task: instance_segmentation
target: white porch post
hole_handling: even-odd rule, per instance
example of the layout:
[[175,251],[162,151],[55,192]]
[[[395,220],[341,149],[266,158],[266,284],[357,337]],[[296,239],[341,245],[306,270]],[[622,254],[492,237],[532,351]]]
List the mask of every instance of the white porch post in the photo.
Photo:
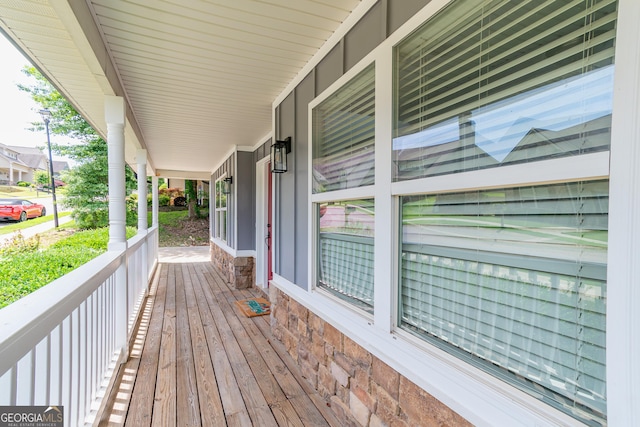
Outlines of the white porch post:
[[148,228],[147,209],[147,177],[146,173],[147,153],[146,149],[138,149],[136,155],[138,187],[138,233],[141,234],[146,233]]
[[158,196],[158,177],[153,175],[152,180],[152,224],[154,227],[158,225],[159,199]]
[[[105,117],[107,125],[108,160],[109,202],[109,236],[108,251],[122,251],[124,256],[127,248],[126,235],[126,210],[125,199],[126,195],[125,170],[124,134],[125,116],[125,106],[123,97],[105,96]],[[128,354],[128,342],[127,338],[128,320],[128,287],[126,259],[123,259],[116,273],[116,295],[115,314],[117,324],[115,334],[116,346],[121,349],[121,356]]]
[[[138,149],[136,153],[137,173],[138,195],[138,222],[137,226],[139,235],[146,235],[148,230],[147,199],[147,177],[146,173],[147,153],[146,149]],[[140,269],[140,276],[138,280],[145,284],[146,294],[148,293],[148,287],[149,283],[148,276],[149,272],[148,267],[148,251],[150,250],[148,240],[145,238],[141,248],[142,255],[140,259],[141,264]]]
[[9,185],[13,185],[14,181],[13,180],[14,171],[13,170],[13,164],[10,160],[9,163]]

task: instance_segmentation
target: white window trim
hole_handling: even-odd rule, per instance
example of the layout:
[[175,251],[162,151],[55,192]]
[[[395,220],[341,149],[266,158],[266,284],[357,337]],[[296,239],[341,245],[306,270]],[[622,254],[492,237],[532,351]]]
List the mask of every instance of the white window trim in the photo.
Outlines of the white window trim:
[[638,237],[640,233],[640,174],[638,170],[640,163],[640,77],[640,56],[637,51],[640,38],[640,3],[636,0],[619,0],[615,62],[613,111],[612,124],[609,223],[609,250],[608,254],[606,348],[607,370],[607,409],[609,426],[623,426],[640,425],[640,406],[637,401],[640,378],[637,357],[640,352],[640,336],[637,329],[640,324],[640,265],[637,261],[640,248]]
[[[315,276],[315,225],[313,204],[337,198],[358,198],[369,192],[360,188],[312,195],[311,178],[308,183],[309,204],[308,239],[310,243],[308,289],[304,289],[275,274],[273,282],[275,286],[295,299],[468,420],[477,425],[548,426],[584,424],[496,378],[395,327],[397,306],[397,273],[393,257],[397,252],[397,196],[432,191],[457,191],[474,189],[550,183],[573,180],[611,178],[608,284],[607,302],[607,383],[617,385],[608,389],[607,408],[608,426],[640,425],[640,407],[634,400],[640,379],[636,358],[640,351],[640,342],[635,325],[640,324],[640,267],[634,258],[640,251],[640,243],[635,238],[640,232],[640,178],[636,165],[640,165],[640,69],[640,57],[637,53],[637,42],[640,38],[640,3],[634,0],[619,0],[612,135],[612,151],[538,162],[534,165],[521,165],[459,174],[456,179],[433,177],[412,181],[391,183],[390,161],[377,154],[374,194],[376,209],[376,270],[374,323],[320,293],[311,292]],[[312,109],[374,60],[376,64],[376,153],[386,152],[392,138],[392,73],[392,47],[453,0],[433,0],[308,105],[309,127],[308,141],[312,141]],[[308,171],[312,170],[311,148],[308,157]],[[547,170],[541,177],[540,170],[543,165]],[[387,103],[379,104],[385,98]]]
[[[228,206],[228,197],[227,199],[225,208],[217,208],[218,187],[217,183],[222,181],[226,178],[227,174],[225,173],[219,177],[215,181],[214,188],[215,192],[214,201],[214,219],[215,229],[214,233],[213,240],[217,245],[222,247],[221,243],[228,247],[227,243],[229,239],[228,232],[229,215]],[[224,210],[226,212],[227,222],[227,228],[225,232],[226,239],[220,238],[220,227],[218,215],[218,211],[219,212]]]

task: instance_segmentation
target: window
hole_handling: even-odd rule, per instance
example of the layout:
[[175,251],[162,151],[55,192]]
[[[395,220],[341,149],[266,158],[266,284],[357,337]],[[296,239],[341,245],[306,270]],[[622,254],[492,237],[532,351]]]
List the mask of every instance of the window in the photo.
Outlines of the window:
[[401,198],[402,230],[400,278],[400,322],[402,327],[430,340],[461,357],[559,406],[581,418],[601,418],[605,411],[605,324],[608,181],[592,181],[517,188],[496,189],[461,193],[406,196]]
[[374,148],[375,126],[374,103],[375,99],[374,80],[375,76],[373,64],[354,78],[350,82],[313,109],[313,193],[318,193],[342,189],[366,186],[374,183]]
[[325,203],[318,204],[319,231],[318,246],[317,284],[337,296],[371,313],[373,309],[374,259],[374,206],[373,199],[362,199],[346,201]]
[[215,181],[215,237],[223,241],[227,241],[227,195],[223,193],[224,186],[223,177]]
[[[398,194],[400,211],[398,326],[588,424],[606,424],[605,330],[608,223],[608,181],[587,174],[562,182],[549,178],[545,160],[573,158],[610,150],[615,33],[617,10],[616,0],[590,0],[522,2],[487,0],[480,2],[455,1],[394,48],[394,136],[392,144],[393,181],[419,180],[409,194]],[[504,183],[503,187],[470,191],[475,171],[516,165],[494,172]],[[540,162],[538,184],[523,186],[509,181],[517,174],[517,164]],[[439,176],[451,177],[446,192],[430,189]]]
[[609,150],[612,101],[614,43],[616,23],[616,0],[509,2],[491,0],[482,2],[456,2],[396,47],[395,133],[393,142],[394,178],[399,181]]
[[[312,188],[316,222],[315,253],[316,286],[369,313],[373,313],[374,262],[374,204],[373,200],[375,123],[375,69],[372,63],[312,109]],[[348,194],[358,188],[358,195],[345,201]],[[338,190],[343,190],[339,196],[331,197]]]

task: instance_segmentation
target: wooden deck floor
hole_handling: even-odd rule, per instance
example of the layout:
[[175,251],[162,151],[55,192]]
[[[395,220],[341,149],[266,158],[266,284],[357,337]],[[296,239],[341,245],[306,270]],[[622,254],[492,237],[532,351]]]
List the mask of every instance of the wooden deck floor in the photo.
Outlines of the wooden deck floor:
[[153,426],[339,426],[338,422],[325,402],[303,378],[296,364],[279,342],[272,340],[268,316],[245,318],[235,309],[234,300],[260,295],[258,290],[234,290],[230,289],[210,262],[160,264],[139,325],[139,332],[128,362],[121,367],[119,381],[114,387],[99,425]]

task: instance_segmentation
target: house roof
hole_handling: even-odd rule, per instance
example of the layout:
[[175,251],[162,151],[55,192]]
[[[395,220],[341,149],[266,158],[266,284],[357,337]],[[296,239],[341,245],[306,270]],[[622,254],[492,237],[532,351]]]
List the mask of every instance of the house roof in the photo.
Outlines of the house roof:
[[107,134],[104,116],[104,95],[124,96],[127,104],[126,160],[134,164],[137,147],[147,149],[149,170],[161,176],[208,179],[211,172],[237,146],[257,146],[269,138],[274,127],[273,105],[293,88],[295,82],[308,74],[312,65],[335,45],[350,25],[369,10],[376,0],[237,0],[233,1],[135,2],[92,0],[76,2],[32,1],[0,2],[0,28],[13,42],[55,85],[103,137]]

